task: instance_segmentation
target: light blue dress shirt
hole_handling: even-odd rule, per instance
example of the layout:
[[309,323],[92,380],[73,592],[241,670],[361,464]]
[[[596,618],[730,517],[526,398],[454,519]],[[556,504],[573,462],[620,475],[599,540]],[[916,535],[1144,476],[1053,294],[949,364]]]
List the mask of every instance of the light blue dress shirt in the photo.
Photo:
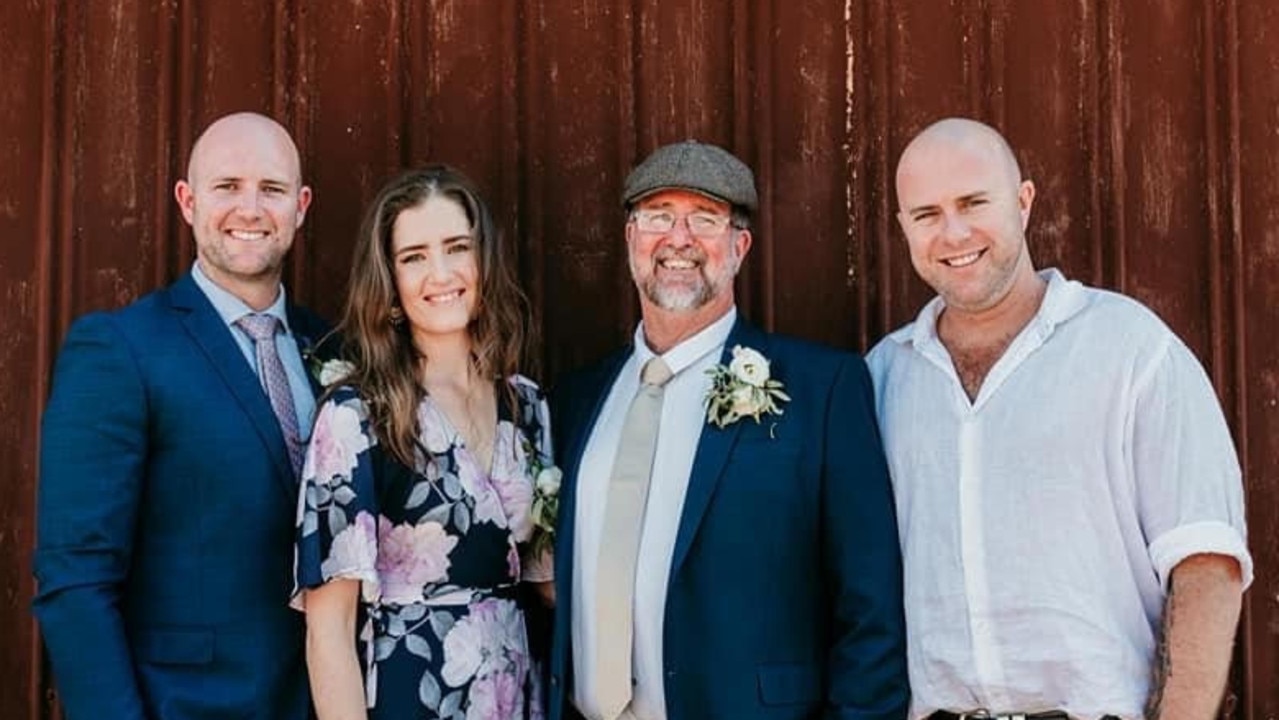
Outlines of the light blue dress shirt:
[[[274,316],[281,321],[283,332],[277,334],[275,340],[278,353],[287,374],[299,428],[299,436],[304,440],[309,439],[316,405],[310,382],[296,339],[291,330],[286,310],[286,292],[281,284],[275,303],[260,313]],[[240,318],[256,312],[233,294],[217,285],[203,273],[197,260],[192,267],[193,280],[210,301],[236,341],[246,360],[260,379],[262,370],[258,367],[253,340],[236,323]]]

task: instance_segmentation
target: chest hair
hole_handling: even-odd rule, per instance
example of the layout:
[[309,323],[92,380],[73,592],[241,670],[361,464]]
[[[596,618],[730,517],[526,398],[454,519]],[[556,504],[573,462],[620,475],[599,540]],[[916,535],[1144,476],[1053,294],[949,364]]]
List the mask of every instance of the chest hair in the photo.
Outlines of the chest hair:
[[1007,335],[989,343],[960,347],[949,343],[947,348],[960,381],[970,401],[975,400],[988,373],[1003,355],[1013,340],[1014,335]]

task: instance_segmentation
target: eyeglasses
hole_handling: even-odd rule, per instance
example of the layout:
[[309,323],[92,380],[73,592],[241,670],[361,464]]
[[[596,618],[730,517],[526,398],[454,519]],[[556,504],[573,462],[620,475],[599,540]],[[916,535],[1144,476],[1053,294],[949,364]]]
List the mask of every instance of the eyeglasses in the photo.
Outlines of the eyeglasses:
[[[730,222],[729,216],[705,212],[694,212],[683,216],[690,235],[702,238],[711,238],[719,236],[726,229]],[[663,210],[640,209],[635,211],[632,215],[640,232],[657,233],[667,233],[672,231],[680,218],[671,211]]]

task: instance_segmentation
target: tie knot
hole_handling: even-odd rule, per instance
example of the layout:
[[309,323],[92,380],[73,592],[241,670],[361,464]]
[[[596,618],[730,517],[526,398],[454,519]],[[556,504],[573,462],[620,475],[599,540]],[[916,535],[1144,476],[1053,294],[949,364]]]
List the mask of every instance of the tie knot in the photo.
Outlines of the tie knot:
[[646,362],[641,373],[641,383],[646,386],[663,387],[673,376],[672,371],[661,358],[655,356]]
[[267,314],[248,314],[237,320],[236,324],[240,327],[256,342],[273,339],[280,326],[280,322],[277,317]]

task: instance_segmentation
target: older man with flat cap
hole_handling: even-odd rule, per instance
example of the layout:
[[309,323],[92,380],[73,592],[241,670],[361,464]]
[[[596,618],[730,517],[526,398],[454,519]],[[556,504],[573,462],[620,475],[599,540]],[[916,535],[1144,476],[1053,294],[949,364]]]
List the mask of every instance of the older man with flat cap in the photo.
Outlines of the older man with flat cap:
[[556,558],[557,605],[550,692],[551,718],[685,720],[708,718],[903,718],[907,703],[900,565],[892,498],[865,365],[853,354],[765,332],[737,317],[733,281],[753,239],[748,225],[759,204],[751,171],[739,159],[717,146],[688,141],[659,148],[630,174],[624,189],[628,259],[643,314],[630,345],[599,365],[563,378],[552,397],[564,474]]

